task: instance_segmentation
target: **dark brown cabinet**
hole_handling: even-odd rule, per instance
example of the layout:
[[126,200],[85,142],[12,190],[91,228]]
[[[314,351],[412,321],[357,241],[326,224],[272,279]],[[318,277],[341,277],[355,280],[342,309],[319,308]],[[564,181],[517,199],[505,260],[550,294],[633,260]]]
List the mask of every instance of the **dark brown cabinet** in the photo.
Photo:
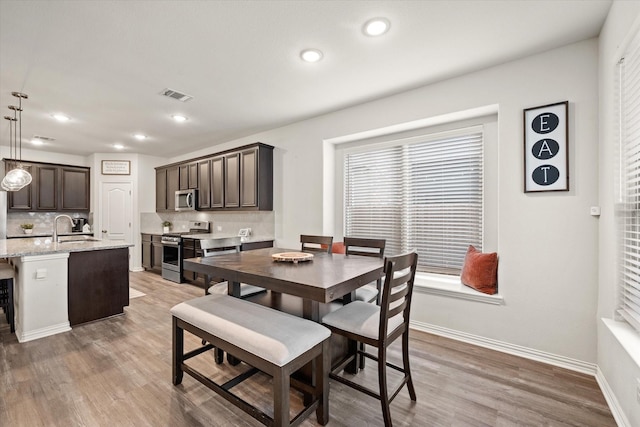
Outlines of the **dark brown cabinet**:
[[171,211],[175,211],[175,192],[179,190],[179,167],[175,166],[167,169],[167,177],[166,186],[167,190],[166,194],[167,202],[167,210]]
[[198,210],[273,210],[273,147],[262,143],[257,143],[177,164],[156,168],[156,211],[175,211],[175,190],[198,189]]
[[197,163],[198,180],[199,184],[198,187],[199,191],[198,206],[198,210],[207,209],[211,208],[211,160],[205,160]]
[[10,192],[8,196],[8,211],[46,211],[50,212],[63,211],[77,212],[90,210],[90,168],[75,166],[62,165],[34,162],[23,163],[23,167],[32,175],[32,183],[18,192]]
[[129,248],[119,248],[104,250],[71,252],[68,261],[68,312],[70,325],[75,325],[123,313],[124,307],[129,305]]
[[153,272],[161,273],[162,267],[162,249],[161,236],[159,235],[141,233],[142,260],[142,267],[146,270],[155,271]]
[[211,208],[224,208],[224,198],[225,166],[225,160],[223,156],[216,157],[211,160]]
[[167,211],[167,169],[156,169],[156,211]]
[[89,170],[85,168],[69,167],[60,167],[61,189],[61,194],[59,210],[64,211],[88,211],[90,207],[89,188],[90,177]]

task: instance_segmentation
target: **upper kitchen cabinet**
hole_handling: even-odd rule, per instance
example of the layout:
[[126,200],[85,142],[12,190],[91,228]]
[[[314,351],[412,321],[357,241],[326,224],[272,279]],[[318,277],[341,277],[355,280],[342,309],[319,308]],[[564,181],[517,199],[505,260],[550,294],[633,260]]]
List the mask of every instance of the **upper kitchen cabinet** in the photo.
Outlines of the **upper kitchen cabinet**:
[[262,143],[253,144],[171,165],[156,168],[156,211],[175,211],[175,190],[198,189],[198,210],[273,210],[273,147]]
[[90,210],[90,168],[34,162],[23,163],[23,167],[32,174],[32,183],[18,192],[8,192],[8,211],[40,211],[47,212],[70,211],[77,212]]
[[90,188],[90,172],[88,168],[70,167],[60,167],[61,188],[60,211],[88,211],[90,207],[90,198],[89,194]]
[[253,145],[242,147],[238,152],[225,154],[225,199],[225,209],[244,210],[273,210],[273,147],[259,143]]

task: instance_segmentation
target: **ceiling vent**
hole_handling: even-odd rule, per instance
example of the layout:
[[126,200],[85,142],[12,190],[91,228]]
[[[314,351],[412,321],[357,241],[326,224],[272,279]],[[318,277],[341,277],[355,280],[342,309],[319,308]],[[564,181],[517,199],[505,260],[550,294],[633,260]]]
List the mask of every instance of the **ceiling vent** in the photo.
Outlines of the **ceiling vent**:
[[168,88],[161,90],[160,94],[164,96],[172,98],[178,100],[182,102],[186,102],[192,99],[194,97]]
[[38,140],[52,142],[50,141],[55,141],[55,138],[47,137],[46,136],[34,135],[33,138]]

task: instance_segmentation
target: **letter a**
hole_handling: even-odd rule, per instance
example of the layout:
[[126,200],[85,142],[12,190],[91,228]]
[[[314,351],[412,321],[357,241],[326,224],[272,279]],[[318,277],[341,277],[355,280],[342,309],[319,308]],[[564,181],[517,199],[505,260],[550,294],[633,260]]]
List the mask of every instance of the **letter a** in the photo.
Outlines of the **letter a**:
[[547,140],[543,140],[542,144],[541,144],[539,152],[537,156],[540,159],[543,152],[544,151],[545,151],[549,153],[549,158],[553,157],[555,155],[552,151],[547,142]]

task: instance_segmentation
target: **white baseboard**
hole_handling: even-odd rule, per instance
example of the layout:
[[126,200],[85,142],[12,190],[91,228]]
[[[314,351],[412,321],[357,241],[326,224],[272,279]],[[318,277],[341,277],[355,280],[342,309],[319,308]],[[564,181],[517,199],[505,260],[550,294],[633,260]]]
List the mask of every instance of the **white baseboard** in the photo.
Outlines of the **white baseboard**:
[[479,346],[525,358],[541,362],[594,376],[596,375],[597,368],[596,364],[582,361],[526,347],[488,338],[454,330],[426,323],[411,321],[410,326],[414,329]]
[[60,333],[65,332],[71,331],[70,323],[68,321],[55,325],[53,325],[26,332],[21,331],[16,328],[16,335],[18,342],[22,343],[45,337]]
[[146,270],[142,267],[133,267],[129,269],[131,270],[129,271],[134,272],[141,272]]
[[619,427],[632,427],[630,422],[627,418],[619,403],[600,368],[598,366],[595,378],[602,392],[616,422]]

